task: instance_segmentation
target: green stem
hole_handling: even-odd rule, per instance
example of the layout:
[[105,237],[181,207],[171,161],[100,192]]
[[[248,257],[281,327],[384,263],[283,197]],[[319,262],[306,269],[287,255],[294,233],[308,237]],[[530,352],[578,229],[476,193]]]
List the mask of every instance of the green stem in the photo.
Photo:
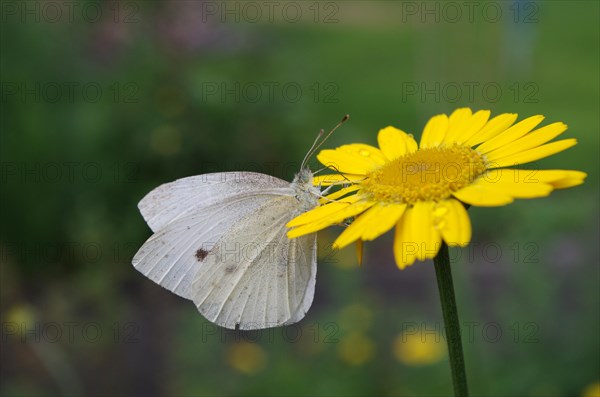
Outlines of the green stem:
[[442,242],[442,246],[434,259],[435,268],[443,315],[453,383],[455,396],[468,397],[468,391],[465,367],[461,339],[460,326],[456,304],[448,248],[446,243]]

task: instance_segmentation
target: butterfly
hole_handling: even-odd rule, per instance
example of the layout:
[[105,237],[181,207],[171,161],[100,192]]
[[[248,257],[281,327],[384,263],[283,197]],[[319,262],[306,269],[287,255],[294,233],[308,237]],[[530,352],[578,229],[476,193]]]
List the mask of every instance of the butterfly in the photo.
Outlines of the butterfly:
[[300,170],[291,183],[275,177],[255,172],[227,172],[206,174],[184,178],[159,186],[146,195],[138,204],[141,214],[154,233],[142,246],[132,260],[133,266],[148,278],[177,295],[193,301],[201,314],[210,321],[225,328],[247,330],[268,328],[296,323],[302,319],[312,304],[315,288],[317,265],[317,246],[316,233],[289,240],[286,224],[296,216],[317,206],[321,194],[318,187],[313,186],[313,174],[306,165],[307,160],[318,148],[349,116],[345,116],[339,124],[317,145],[324,132],[322,130],[303,161]]

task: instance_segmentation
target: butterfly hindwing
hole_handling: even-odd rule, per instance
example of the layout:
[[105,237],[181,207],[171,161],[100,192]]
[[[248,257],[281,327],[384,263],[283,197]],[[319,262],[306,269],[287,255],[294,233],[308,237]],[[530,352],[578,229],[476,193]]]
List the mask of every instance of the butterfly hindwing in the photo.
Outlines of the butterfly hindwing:
[[312,302],[316,269],[316,241],[314,235],[299,239],[289,240],[286,235],[286,223],[297,214],[298,200],[293,196],[276,197],[244,218],[225,233],[203,262],[195,276],[192,284],[193,299],[200,312],[209,320],[227,328],[256,329],[278,326],[298,321],[305,313]]
[[295,254],[294,259],[289,262],[297,264],[293,267],[299,272],[295,278],[302,280],[301,284],[306,286],[305,291],[297,290],[297,297],[296,299],[299,303],[296,310],[285,324],[292,324],[301,320],[306,314],[312,303],[314,295],[315,289],[317,266],[317,238],[316,234],[312,234],[293,239],[289,250]]

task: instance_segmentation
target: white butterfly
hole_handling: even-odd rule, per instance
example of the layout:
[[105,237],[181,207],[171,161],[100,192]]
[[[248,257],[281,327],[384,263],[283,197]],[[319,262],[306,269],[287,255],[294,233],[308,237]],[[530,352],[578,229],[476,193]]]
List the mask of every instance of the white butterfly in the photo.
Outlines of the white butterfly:
[[315,207],[320,196],[320,190],[312,185],[313,175],[305,165],[306,160],[317,148],[318,137],[302,164],[300,171],[291,183],[268,175],[251,172],[228,172],[207,174],[180,179],[160,186],[144,197],[138,205],[142,215],[154,233],[137,252],[132,262],[135,268],[153,281],[180,296],[193,301],[202,315],[218,325],[232,329],[259,329],[295,323],[302,319],[312,304],[315,286],[317,256],[316,233],[288,240],[286,224],[296,216]]

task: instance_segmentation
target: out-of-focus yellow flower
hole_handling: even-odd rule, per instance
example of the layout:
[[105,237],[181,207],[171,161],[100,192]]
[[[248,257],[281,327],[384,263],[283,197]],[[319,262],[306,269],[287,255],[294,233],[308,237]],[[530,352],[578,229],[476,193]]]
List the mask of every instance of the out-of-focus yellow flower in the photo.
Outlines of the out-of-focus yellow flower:
[[401,363],[411,366],[421,366],[433,364],[442,360],[446,355],[446,342],[440,335],[426,334],[418,333],[403,333],[398,335],[395,339],[393,345],[393,354]]
[[267,359],[267,354],[257,343],[239,342],[232,345],[227,352],[227,362],[230,367],[239,372],[249,375],[255,374],[263,370],[266,365]]
[[594,383],[589,385],[584,389],[582,393],[582,397],[600,397],[600,381],[598,381]]
[[35,326],[35,322],[37,317],[34,308],[27,304],[18,304],[10,308],[10,309],[6,314],[5,318],[7,322],[15,323],[20,325],[25,329],[33,329]]
[[365,335],[359,332],[354,332],[342,338],[338,347],[338,354],[342,361],[348,364],[358,366],[367,362],[374,356],[375,350],[375,345],[373,341]]

